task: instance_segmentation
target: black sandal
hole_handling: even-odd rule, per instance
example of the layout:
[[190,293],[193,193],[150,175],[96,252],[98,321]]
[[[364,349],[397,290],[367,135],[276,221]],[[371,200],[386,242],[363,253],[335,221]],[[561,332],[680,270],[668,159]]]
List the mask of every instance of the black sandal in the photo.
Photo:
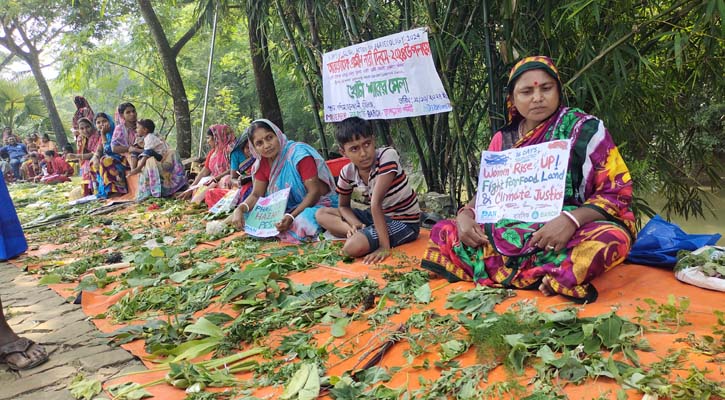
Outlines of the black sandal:
[[[46,362],[49,358],[47,353],[43,346],[35,343],[35,342],[29,339],[21,337],[15,341],[0,347],[0,363],[4,363],[8,365],[10,369],[17,371],[31,369]],[[9,356],[14,354],[19,354],[29,361],[29,363],[21,366],[8,361]],[[28,353],[33,346],[37,346],[41,352],[40,356],[33,360]]]

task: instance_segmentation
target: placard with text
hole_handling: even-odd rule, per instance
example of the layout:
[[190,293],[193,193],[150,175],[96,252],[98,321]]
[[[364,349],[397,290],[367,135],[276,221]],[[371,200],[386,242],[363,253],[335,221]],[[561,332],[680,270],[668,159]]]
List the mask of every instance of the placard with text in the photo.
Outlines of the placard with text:
[[476,200],[476,222],[481,223],[490,223],[505,219],[512,219],[527,222],[546,222],[561,214],[564,197],[571,142],[567,140],[557,140],[536,145],[496,152],[486,151],[482,153]]
[[279,191],[275,192],[268,196],[259,198],[253,209],[248,214],[245,220],[245,225],[244,229],[247,234],[258,237],[272,237],[279,234],[275,226],[283,218],[290,192],[290,187]]
[[325,122],[337,122],[355,116],[365,119],[390,119],[432,114],[451,111],[451,105],[437,72],[433,61],[427,33],[424,27],[395,34],[336,50],[324,53],[322,66],[324,111]]

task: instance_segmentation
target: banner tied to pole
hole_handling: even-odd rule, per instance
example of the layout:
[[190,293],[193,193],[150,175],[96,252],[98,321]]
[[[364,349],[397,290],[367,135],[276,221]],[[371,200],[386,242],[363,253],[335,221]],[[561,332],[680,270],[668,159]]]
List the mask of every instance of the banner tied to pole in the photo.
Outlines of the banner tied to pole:
[[434,65],[427,33],[424,27],[391,35],[329,52],[323,55],[323,81],[324,117],[326,122],[334,122],[357,116],[364,119],[389,119],[411,117],[452,111],[451,105]]
[[571,140],[557,140],[536,145],[496,152],[486,151],[482,153],[476,200],[476,222],[481,223],[490,223],[505,219],[510,219],[527,222],[547,222],[560,214],[563,204],[570,151]]
[[275,226],[283,218],[290,192],[290,188],[286,188],[259,199],[254,207],[246,216],[244,229],[247,234],[258,237],[272,237],[279,234]]

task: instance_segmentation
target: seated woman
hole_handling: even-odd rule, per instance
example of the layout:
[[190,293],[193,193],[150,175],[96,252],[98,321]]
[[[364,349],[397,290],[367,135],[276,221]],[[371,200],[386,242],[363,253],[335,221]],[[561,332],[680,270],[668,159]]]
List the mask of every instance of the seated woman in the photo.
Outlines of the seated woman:
[[72,143],[67,143],[64,147],[61,156],[74,170],[74,175],[78,175],[80,170],[79,164],[77,160],[73,158],[75,153]]
[[78,124],[81,118],[85,118],[89,120],[93,120],[95,114],[92,108],[86,99],[82,96],[74,96],[74,103],[76,110],[72,118],[71,125],[71,131],[74,137],[74,140],[77,144],[78,140],[78,137],[80,133]]
[[78,160],[80,167],[80,171],[82,179],[81,183],[83,191],[83,195],[87,196],[92,194],[96,191],[97,181],[94,174],[91,169],[91,160],[100,148],[102,150],[102,140],[100,135],[90,120],[86,118],[80,118],[78,122],[78,130],[79,134],[77,138],[77,153],[73,154],[69,154],[66,158],[68,160]]
[[187,185],[184,168],[176,151],[170,148],[165,141],[154,133],[156,124],[150,119],[137,120],[136,134],[144,140],[143,151],[139,156],[137,167],[130,171],[128,175],[140,174],[138,188],[137,200],[143,200],[149,197],[169,197]]
[[322,207],[337,207],[338,203],[334,179],[324,160],[315,149],[305,143],[289,141],[279,128],[269,120],[261,119],[253,122],[249,129],[252,154],[255,158],[253,190],[249,197],[236,208],[232,217],[233,224],[239,229],[243,229],[245,222],[245,214],[254,208],[260,198],[288,187],[291,189],[286,209],[286,213],[276,225],[280,240],[293,243],[298,243],[304,240],[314,240],[321,228],[315,219],[315,212]]
[[42,135],[39,147],[39,152],[44,155],[47,151],[51,150],[57,153],[58,152],[58,148],[56,143],[50,139],[49,135],[47,133]]
[[69,164],[53,150],[48,150],[45,154],[45,158],[46,162],[45,167],[46,169],[45,174],[40,181],[47,184],[55,184],[70,181],[70,178],[74,173],[73,167]]
[[233,149],[230,155],[230,173],[228,177],[229,184],[226,183],[227,177],[222,180],[223,186],[229,186],[229,189],[217,187],[207,190],[205,194],[204,200],[208,207],[211,208],[232,189],[241,189],[241,193],[239,197],[240,202],[247,198],[251,192],[252,186],[251,170],[256,158],[252,157],[249,145],[249,134],[247,129],[244,134],[239,137],[233,145]]
[[95,126],[101,136],[102,146],[98,148],[92,159],[92,170],[96,178],[97,196],[100,198],[107,198],[112,195],[117,194],[123,194],[127,193],[127,185],[125,176],[126,172],[130,167],[126,158],[121,155],[114,152],[111,145],[115,125],[109,115],[105,113],[98,113],[95,117]]
[[210,150],[205,159],[203,168],[197,175],[191,186],[195,187],[202,182],[206,182],[195,189],[193,193],[188,191],[177,197],[183,199],[189,199],[198,204],[204,201],[207,190],[211,188],[219,187],[228,190],[231,186],[228,176],[230,171],[230,154],[234,143],[236,139],[232,130],[228,125],[216,124],[211,126],[207,132],[207,140]]
[[43,174],[42,168],[40,164],[40,158],[38,153],[34,151],[30,153],[27,160],[22,163],[21,168],[21,172],[23,179],[29,182],[38,182],[42,178]]
[[8,152],[5,148],[0,148],[0,170],[6,182],[14,182],[14,176],[13,169],[11,165],[11,160]]
[[119,119],[119,123],[114,128],[111,141],[111,151],[126,158],[131,168],[135,168],[138,154],[143,150],[134,146],[136,142],[136,129],[137,113],[135,107],[132,103],[122,103],[117,108]]
[[[38,152],[40,148],[41,143],[37,133],[33,132],[28,135],[29,136],[25,139],[26,143],[26,146],[29,153],[34,152]],[[42,154],[44,153],[39,153]]]
[[505,219],[492,224],[476,224],[474,216],[475,200],[461,208],[455,221],[441,221],[432,228],[430,245],[420,266],[452,281],[471,280],[481,285],[528,289],[537,288],[546,295],[560,294],[578,302],[594,302],[599,295],[590,280],[624,262],[635,235],[634,216],[630,209],[632,197],[632,184],[629,172],[604,124],[593,116],[561,104],[562,88],[557,69],[548,57],[538,56],[525,58],[515,65],[509,76],[507,125],[494,136],[488,150],[498,151],[538,144],[553,140],[572,139],[571,159],[568,166],[563,210],[560,215],[546,223],[534,223]]

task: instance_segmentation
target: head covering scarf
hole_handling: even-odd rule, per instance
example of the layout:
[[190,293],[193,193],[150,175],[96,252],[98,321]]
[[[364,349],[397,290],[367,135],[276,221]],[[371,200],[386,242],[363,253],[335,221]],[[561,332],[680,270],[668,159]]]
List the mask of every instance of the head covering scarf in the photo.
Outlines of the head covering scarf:
[[104,154],[113,158],[120,161],[123,157],[116,153],[112,151],[112,147],[111,143],[115,129],[115,124],[113,118],[107,113],[103,112],[99,112],[94,119],[94,123],[96,118],[101,117],[106,118],[109,122],[109,131],[101,134],[105,137],[105,144],[103,148]]
[[235,142],[232,147],[232,152],[230,156],[231,168],[236,169],[240,175],[245,175],[254,164],[256,160],[253,156],[248,158],[244,152],[244,146],[251,146],[249,143],[250,128],[248,127],[240,137]]
[[205,165],[214,175],[217,175],[224,172],[230,168],[230,154],[236,139],[232,129],[228,125],[220,124],[214,124],[209,129],[212,133],[214,140],[214,148],[208,153]]
[[111,146],[119,146],[128,147],[136,143],[137,139],[135,123],[132,127],[126,127],[125,123],[125,119],[121,113],[120,113],[117,108],[114,114],[115,122],[115,126],[112,137]]
[[540,69],[546,72],[556,80],[559,89],[560,99],[560,103],[562,98],[562,84],[560,79],[558,70],[552,60],[546,56],[532,56],[524,58],[515,64],[510,72],[507,85],[508,91],[506,99],[507,117],[506,121],[508,125],[519,122],[522,118],[518,111],[514,106],[512,96],[516,81],[524,73],[531,70]]
[[250,127],[246,128],[244,132],[237,138],[232,147],[232,150],[236,150],[238,149],[243,151],[242,145],[248,145],[249,141],[250,131]]
[[72,121],[72,126],[74,129],[78,129],[78,124],[82,118],[87,118],[88,120],[92,120],[94,116],[94,113],[89,103],[84,97],[80,96],[75,96],[74,101],[77,109],[74,114]]
[[94,122],[98,117],[102,117],[109,121],[109,132],[103,133],[102,134],[107,137],[106,138],[107,143],[110,143],[111,139],[112,136],[115,129],[115,123],[112,117],[107,113],[103,112],[100,112],[96,114],[94,118]]
[[88,118],[83,117],[78,120],[78,125],[82,122],[86,122],[90,125],[91,129],[91,134],[87,137],[79,133],[78,140],[78,149],[79,153],[87,153],[96,151],[96,150],[101,143],[101,136],[95,127],[92,121]]

